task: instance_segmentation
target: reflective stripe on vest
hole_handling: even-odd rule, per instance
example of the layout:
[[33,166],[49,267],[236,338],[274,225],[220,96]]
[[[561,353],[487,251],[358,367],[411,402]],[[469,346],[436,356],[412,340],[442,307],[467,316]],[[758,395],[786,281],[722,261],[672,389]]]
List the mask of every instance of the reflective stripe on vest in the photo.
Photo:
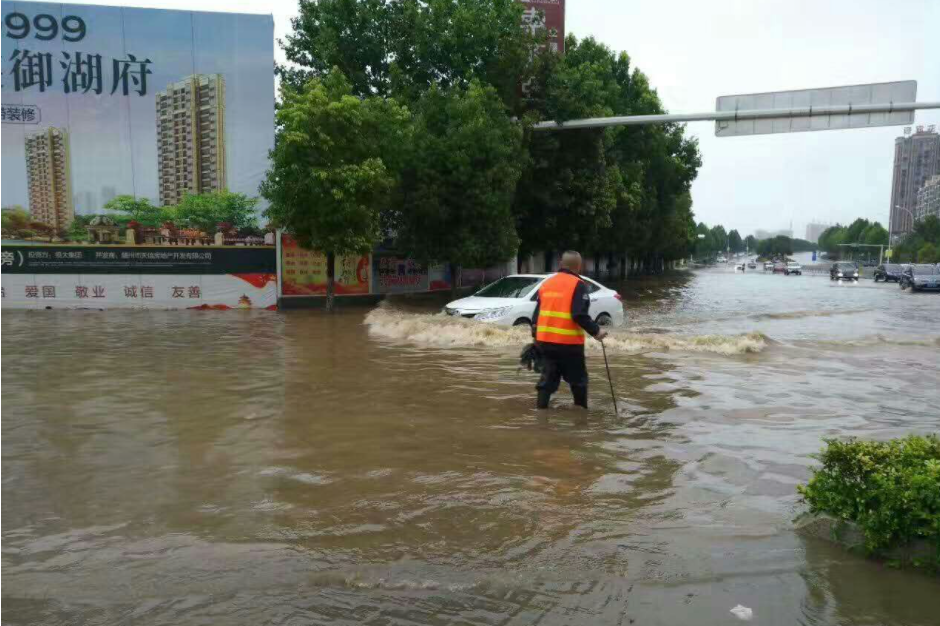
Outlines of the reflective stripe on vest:
[[582,281],[574,275],[565,273],[558,273],[545,281],[539,291],[539,315],[536,326],[536,341],[559,344],[582,345],[585,341],[585,334],[583,330],[573,319],[571,313],[571,307],[576,287]]

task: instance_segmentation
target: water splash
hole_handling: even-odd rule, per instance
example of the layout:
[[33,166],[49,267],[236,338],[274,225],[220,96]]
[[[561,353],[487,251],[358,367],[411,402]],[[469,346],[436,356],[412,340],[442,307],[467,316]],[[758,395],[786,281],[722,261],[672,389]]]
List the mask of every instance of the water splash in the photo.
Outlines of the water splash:
[[[521,347],[532,340],[529,326],[508,327],[438,314],[424,314],[408,313],[381,306],[368,313],[364,321],[371,337],[388,340],[437,347],[489,347],[494,348]],[[735,355],[761,352],[772,342],[758,331],[737,335],[683,335],[648,333],[632,333],[615,328],[605,342],[609,352],[664,352],[673,351]],[[588,350],[600,350],[599,344],[589,340],[586,345]]]

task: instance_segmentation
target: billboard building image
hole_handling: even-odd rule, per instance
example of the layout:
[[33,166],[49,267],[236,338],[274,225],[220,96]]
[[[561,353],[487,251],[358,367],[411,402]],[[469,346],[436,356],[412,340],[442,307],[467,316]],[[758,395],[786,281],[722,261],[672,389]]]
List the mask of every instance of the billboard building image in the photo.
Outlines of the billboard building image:
[[68,227],[74,216],[70,178],[70,161],[68,135],[64,129],[50,127],[44,130],[31,133],[25,137],[25,151],[28,188],[28,204],[30,213],[33,219],[50,227],[57,231]]
[[179,82],[170,85],[156,96],[157,149],[158,155],[160,205],[178,204],[187,193],[204,193],[226,189],[225,155],[225,84],[221,74],[189,76]]

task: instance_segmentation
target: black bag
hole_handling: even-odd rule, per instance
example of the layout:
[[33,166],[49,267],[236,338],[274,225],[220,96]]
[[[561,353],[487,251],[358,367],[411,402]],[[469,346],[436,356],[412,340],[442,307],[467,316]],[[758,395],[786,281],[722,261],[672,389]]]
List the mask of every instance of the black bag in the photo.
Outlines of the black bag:
[[541,373],[543,369],[543,356],[541,351],[536,343],[530,343],[525,346],[520,356],[520,369],[524,368],[537,373]]

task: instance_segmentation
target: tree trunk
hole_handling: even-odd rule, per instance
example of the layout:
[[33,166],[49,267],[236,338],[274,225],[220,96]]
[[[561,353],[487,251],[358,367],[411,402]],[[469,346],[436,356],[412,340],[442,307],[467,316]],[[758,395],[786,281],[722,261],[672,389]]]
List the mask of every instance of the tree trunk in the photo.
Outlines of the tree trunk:
[[451,300],[457,299],[457,288],[458,290],[457,279],[458,276],[457,271],[457,265],[453,263],[448,264],[451,282]]
[[329,251],[326,256],[327,271],[326,290],[326,310],[330,312],[334,310],[335,302],[335,253]]

